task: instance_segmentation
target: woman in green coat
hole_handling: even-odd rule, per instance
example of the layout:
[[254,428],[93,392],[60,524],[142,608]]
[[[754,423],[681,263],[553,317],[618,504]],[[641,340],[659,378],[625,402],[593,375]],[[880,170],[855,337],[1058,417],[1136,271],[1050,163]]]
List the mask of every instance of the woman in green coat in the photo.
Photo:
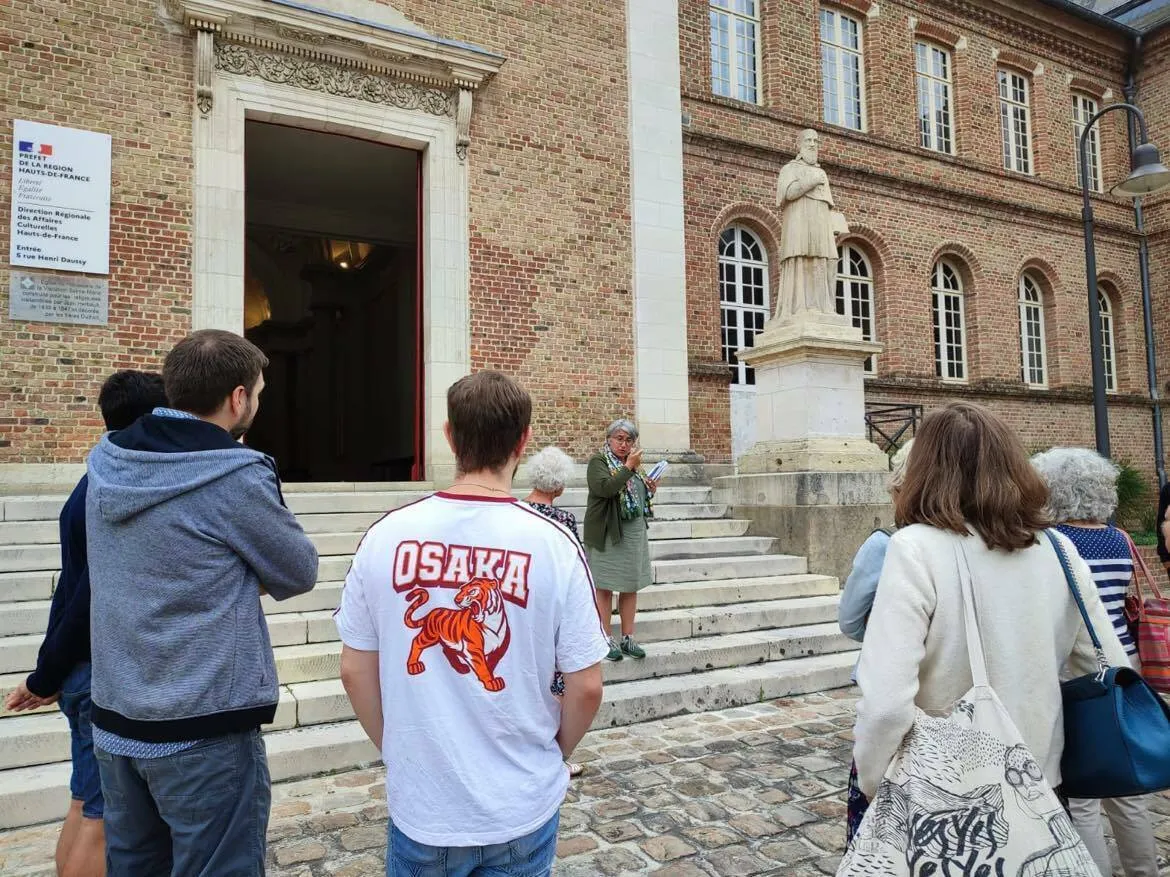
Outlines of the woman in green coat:
[[639,431],[631,421],[622,419],[610,424],[604,448],[590,460],[587,469],[588,501],[584,521],[584,541],[597,592],[599,614],[604,620],[612,617],[613,592],[617,592],[622,635],[620,644],[610,638],[609,661],[622,660],[623,654],[635,658],[645,658],[645,652],[633,638],[638,590],[652,583],[652,571],[648,540],[648,520],[652,513],[652,500],[658,484],[639,473],[643,451],[636,446]]

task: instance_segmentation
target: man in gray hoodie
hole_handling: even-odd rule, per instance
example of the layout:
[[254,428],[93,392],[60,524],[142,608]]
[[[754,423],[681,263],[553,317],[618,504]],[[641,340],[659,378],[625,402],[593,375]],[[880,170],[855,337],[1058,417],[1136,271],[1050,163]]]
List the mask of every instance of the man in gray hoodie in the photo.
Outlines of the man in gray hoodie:
[[87,534],[91,587],[93,737],[106,801],[107,858],[110,877],[263,875],[271,783],[259,727],[273,720],[278,700],[276,667],[259,596],[264,591],[280,601],[311,590],[317,578],[318,556],[293,514],[284,506],[274,461],[238,443],[257,412],[267,358],[252,343],[230,332],[204,329],[180,341],[166,358],[162,374],[171,408],[158,408],[129,428],[105,435],[88,459]]

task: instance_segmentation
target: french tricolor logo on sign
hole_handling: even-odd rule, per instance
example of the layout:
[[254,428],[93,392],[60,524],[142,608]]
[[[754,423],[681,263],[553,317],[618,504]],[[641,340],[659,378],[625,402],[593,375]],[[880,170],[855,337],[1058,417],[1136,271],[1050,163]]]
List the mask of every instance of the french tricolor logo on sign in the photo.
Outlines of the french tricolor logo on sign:
[[53,156],[53,147],[49,144],[39,144],[29,141],[19,141],[19,151],[23,153],[37,154],[48,156]]

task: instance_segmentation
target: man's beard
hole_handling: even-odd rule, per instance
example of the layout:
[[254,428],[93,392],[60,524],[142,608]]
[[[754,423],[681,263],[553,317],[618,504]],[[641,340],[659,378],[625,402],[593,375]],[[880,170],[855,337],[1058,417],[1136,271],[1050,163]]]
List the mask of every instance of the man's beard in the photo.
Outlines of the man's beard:
[[811,148],[806,147],[800,151],[800,158],[806,163],[810,165],[816,165],[818,162],[818,155],[816,150]]
[[249,398],[247,405],[239,420],[229,431],[232,438],[237,440],[244,436],[250,428],[254,420],[256,412],[256,408],[251,399]]

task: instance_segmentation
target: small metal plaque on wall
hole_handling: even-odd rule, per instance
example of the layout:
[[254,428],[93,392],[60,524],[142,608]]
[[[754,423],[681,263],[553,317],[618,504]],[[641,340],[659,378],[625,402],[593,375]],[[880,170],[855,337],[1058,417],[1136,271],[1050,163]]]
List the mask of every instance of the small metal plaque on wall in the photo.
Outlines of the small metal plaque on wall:
[[109,281],[105,279],[85,277],[36,274],[13,270],[11,274],[10,287],[9,316],[12,321],[23,321],[108,326]]

